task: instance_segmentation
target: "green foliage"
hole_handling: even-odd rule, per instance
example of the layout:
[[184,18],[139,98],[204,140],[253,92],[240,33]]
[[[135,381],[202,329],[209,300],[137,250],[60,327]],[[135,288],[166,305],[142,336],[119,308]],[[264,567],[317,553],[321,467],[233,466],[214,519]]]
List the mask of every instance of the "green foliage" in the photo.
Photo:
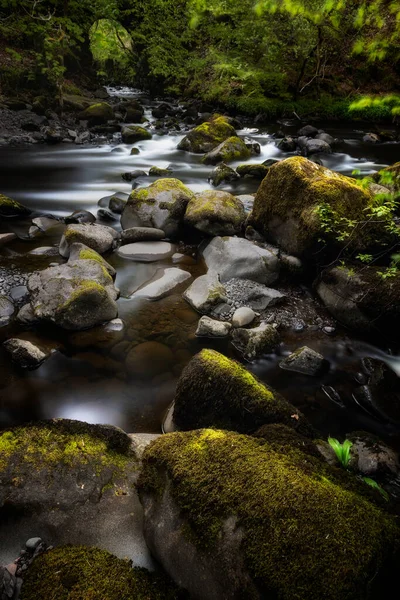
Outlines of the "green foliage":
[[346,439],[342,445],[336,438],[329,437],[328,442],[334,451],[338,460],[343,467],[346,468],[348,467],[351,457],[351,448],[353,444],[351,441]]
[[368,477],[362,477],[363,481],[368,485],[374,489],[376,489],[383,497],[386,501],[389,501],[389,496],[387,492],[374,480]]

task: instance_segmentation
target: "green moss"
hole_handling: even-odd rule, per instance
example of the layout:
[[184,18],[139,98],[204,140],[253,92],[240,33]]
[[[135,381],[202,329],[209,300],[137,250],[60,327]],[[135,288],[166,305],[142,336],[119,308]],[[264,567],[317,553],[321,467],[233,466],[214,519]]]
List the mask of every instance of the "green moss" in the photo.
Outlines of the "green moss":
[[111,106],[107,103],[103,102],[99,102],[92,105],[86,108],[82,116],[86,118],[91,119],[111,120],[113,117],[113,110]]
[[[225,431],[201,430],[162,436],[146,449],[139,485],[139,493],[162,494],[168,480],[172,482],[170,490],[188,525],[185,532],[208,559],[219,543],[224,544],[225,535],[223,527],[226,518],[234,516],[243,534],[240,554],[261,596],[288,600],[365,600],[370,597],[373,588],[377,588],[379,598],[382,570],[387,561],[393,560],[393,566],[398,558],[400,535],[397,523],[363,495],[365,486],[350,475],[296,449],[286,448],[286,453],[278,452],[266,441]],[[394,569],[391,578],[397,577]]]
[[93,260],[97,262],[101,267],[104,277],[106,281],[111,280],[112,282],[112,277],[107,268],[111,268],[105,260],[95,251],[89,248],[79,251],[79,260]]
[[228,163],[237,160],[250,158],[251,152],[246,146],[246,145],[242,139],[235,135],[230,137],[222,142],[219,147],[214,149],[203,157],[202,162],[205,164],[215,164],[218,162],[223,162]]
[[205,122],[193,129],[180,143],[178,148],[191,151],[197,153],[203,153],[211,150],[227,139],[233,136],[236,136],[236,131],[227,121],[224,117],[218,117],[210,121]]
[[37,558],[24,576],[24,581],[21,594],[21,600],[36,600],[40,598],[48,600],[175,600],[179,597],[177,588],[163,575],[153,573],[138,567],[132,568],[131,561],[120,559],[101,549],[82,546],[65,546],[50,550]]
[[29,214],[31,211],[25,207],[17,201],[10,198],[0,193],[0,216],[16,216]]
[[0,474],[10,468],[13,474],[17,475],[21,465],[29,465],[38,470],[63,464],[72,467],[77,467],[84,464],[97,464],[102,467],[110,466],[123,470],[129,462],[136,462],[130,450],[129,438],[117,430],[95,426],[73,421],[56,419],[51,421],[40,422],[24,427],[20,427],[0,433]]
[[239,200],[229,193],[211,190],[208,190],[195,196],[188,204],[185,215],[185,221],[190,225],[195,226],[200,222],[205,220],[212,224],[220,223],[222,226],[232,224],[238,231],[245,218],[245,213],[243,205]]
[[[81,280],[77,283],[78,287],[71,294],[68,299],[66,303],[59,307],[62,310],[67,310],[78,300],[84,299],[93,292],[103,296],[107,295],[105,288],[100,284],[92,280]],[[104,270],[107,274],[107,278],[111,278],[109,274],[104,268]]]
[[250,177],[256,179],[262,180],[267,175],[269,168],[263,164],[245,164],[239,165],[236,169],[237,173],[242,177]]
[[273,390],[264,385],[240,364],[213,350],[205,349],[195,356],[185,368],[178,382],[175,397],[174,421],[179,428],[185,430],[203,427],[217,427],[250,434],[266,423],[283,423],[309,436],[313,435],[313,430],[303,415],[294,407]]
[[143,204],[152,205],[156,204],[159,194],[166,192],[171,194],[171,204],[180,197],[187,198],[187,201],[194,196],[194,193],[179,180],[174,178],[164,178],[157,180],[148,187],[134,190],[131,194],[129,200],[129,204],[133,203],[138,209]]

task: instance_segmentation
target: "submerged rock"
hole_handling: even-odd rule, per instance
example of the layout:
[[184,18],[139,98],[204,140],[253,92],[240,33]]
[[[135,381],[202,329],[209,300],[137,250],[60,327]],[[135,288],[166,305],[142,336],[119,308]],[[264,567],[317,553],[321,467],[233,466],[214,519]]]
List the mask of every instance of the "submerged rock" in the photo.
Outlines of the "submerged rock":
[[203,252],[204,258],[209,271],[219,276],[221,283],[226,282],[233,278],[246,279],[265,284],[269,284],[273,283],[278,279],[280,266],[279,260],[275,254],[268,250],[264,249],[252,242],[242,238],[230,237],[215,237],[208,245]]
[[327,360],[319,353],[305,346],[298,349],[280,362],[279,365],[282,369],[293,371],[306,375],[315,376],[319,375],[324,371],[328,370],[329,364]]
[[[270,241],[277,244],[285,251],[298,256],[309,255],[317,249],[320,237],[332,242],[338,247],[345,245],[354,250],[362,251],[374,244],[384,244],[389,238],[384,222],[365,224],[366,210],[372,203],[372,194],[360,187],[356,181],[320,166],[302,157],[292,157],[271,166],[256,195],[250,220],[252,225]],[[344,241],[339,241],[337,230],[333,233],[327,231],[321,218],[321,209],[328,211],[330,221],[339,220],[342,227],[347,220],[363,223],[358,227],[352,225],[350,238],[345,237]]]
[[370,501],[364,485],[348,474],[323,464],[320,460],[286,444],[278,448],[264,439],[257,439],[228,431],[201,430],[162,436],[145,450],[143,470],[139,482],[139,495],[144,508],[144,529],[146,541],[153,554],[173,579],[189,591],[191,598],[198,600],[219,600],[223,598],[279,598],[283,600],[303,600],[318,599],[331,600],[380,598],[382,585],[396,585],[399,538],[399,529],[394,518]]
[[146,298],[149,300],[157,300],[162,298],[173,292],[186,281],[191,278],[191,274],[189,272],[176,268],[167,268],[161,277],[143,287],[134,293],[132,297],[138,298],[139,297]]
[[177,235],[182,224],[186,208],[190,200],[194,197],[194,193],[185,186],[179,180],[171,178],[157,180],[148,187],[135,190],[130,195],[121,217],[121,225],[124,230],[135,227],[147,227],[162,229],[167,237],[173,237]]
[[67,216],[64,220],[66,224],[76,224],[93,223],[96,221],[96,217],[88,211],[84,210],[76,210],[71,215]]
[[174,424],[183,430],[207,427],[218,427],[250,434],[266,423],[282,423],[302,432],[306,435],[312,435],[313,430],[303,415],[294,407],[273,390],[262,384],[240,364],[213,350],[201,350],[185,368],[177,384],[173,417]]
[[245,164],[239,165],[236,169],[237,173],[243,178],[244,177],[256,179],[263,180],[268,173],[269,167],[263,164]]
[[321,139],[312,139],[305,137],[298,137],[297,143],[301,150],[303,156],[312,156],[316,154],[322,153],[331,154],[332,150],[329,144],[325,141]]
[[27,208],[25,207],[17,201],[10,198],[0,193],[0,217],[21,217],[29,215],[32,212]]
[[147,341],[132,348],[126,356],[126,366],[129,374],[145,380],[149,377],[154,377],[169,371],[171,368],[174,360],[172,352],[168,346],[159,342],[151,341]]
[[68,225],[61,239],[59,249],[61,256],[68,258],[70,256],[71,246],[76,243],[84,244],[96,252],[102,254],[112,249],[116,240],[118,239],[119,235],[113,228],[107,226],[95,224],[77,224],[75,225]]
[[178,145],[178,149],[200,154],[209,152],[215,148],[216,146],[232,136],[236,136],[236,130],[230,125],[225,117],[219,116],[209,121],[207,121],[196,127],[185,136]]
[[87,598],[93,600],[117,600],[145,598],[149,600],[177,600],[179,596],[178,589],[165,575],[154,573],[138,567],[132,568],[130,562],[119,558],[100,548],[69,545],[62,547],[51,549],[36,558],[24,577],[22,589],[22,600],[36,600],[40,598]]
[[152,139],[152,134],[148,130],[143,127],[131,125],[132,126],[126,126],[123,128],[121,133],[122,141],[127,144],[133,144],[139,141]]
[[188,204],[185,214],[184,220],[185,224],[195,228],[203,233],[213,236],[226,235],[233,235],[240,232],[243,223],[245,219],[245,213],[243,205],[236,197],[227,192],[208,190],[195,195]]
[[228,163],[236,160],[240,160],[250,158],[251,152],[247,147],[243,140],[237,136],[232,136],[225,140],[215,148],[209,152],[201,159],[204,164],[210,164],[215,165],[221,162]]
[[27,369],[36,369],[49,357],[55,349],[42,340],[28,335],[26,340],[20,337],[12,338],[3,343],[3,346],[6,351],[11,357],[13,361],[21,367]]

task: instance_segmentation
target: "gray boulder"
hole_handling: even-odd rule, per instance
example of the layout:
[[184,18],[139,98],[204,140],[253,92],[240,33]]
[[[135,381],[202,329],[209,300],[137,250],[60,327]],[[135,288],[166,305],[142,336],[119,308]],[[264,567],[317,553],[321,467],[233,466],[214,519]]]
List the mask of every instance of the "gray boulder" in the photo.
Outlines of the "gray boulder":
[[152,282],[139,289],[138,291],[134,293],[132,297],[140,297],[152,300],[157,300],[162,298],[173,292],[185,282],[191,278],[191,274],[188,272],[175,267],[166,269],[165,270],[163,275]]
[[311,138],[315,138],[317,135],[319,130],[315,127],[311,125],[307,125],[298,130],[297,135],[301,137],[302,136],[310,137]]
[[242,238],[230,237],[215,237],[208,245],[203,252],[204,258],[209,271],[217,275],[222,283],[226,282],[233,278],[246,279],[269,285],[278,279],[280,265],[279,260],[275,254],[268,250],[264,249],[252,242]]
[[311,139],[303,136],[297,139],[297,143],[301,150],[303,156],[311,156],[315,154],[324,153],[330,154],[332,151],[331,147],[324,140],[320,139]]
[[72,244],[77,243],[84,244],[100,254],[102,254],[112,249],[119,235],[113,228],[107,226],[95,224],[78,224],[74,225],[68,225],[61,239],[59,249],[60,255],[68,259]]
[[280,337],[275,326],[270,324],[263,323],[257,327],[251,329],[239,328],[233,330],[232,337],[233,344],[247,360],[252,360],[263,354],[267,354],[273,352],[278,346],[280,341]]
[[237,172],[233,169],[224,163],[220,163],[212,172],[209,181],[217,188],[221,183],[226,182],[231,182],[240,178]]
[[321,132],[315,136],[315,139],[324,141],[326,143],[330,146],[334,145],[337,141],[337,140],[330,135],[324,132]]
[[123,230],[121,234],[121,245],[144,241],[158,241],[163,240],[166,236],[164,231],[160,229],[153,228],[147,227],[134,227],[127,229]]
[[201,232],[212,236],[225,235],[233,235],[240,232],[243,223],[245,219],[245,213],[243,205],[236,197],[229,193],[221,191],[208,190],[195,195],[188,204],[184,219],[184,224],[193,227]]
[[177,235],[182,224],[186,208],[188,203],[194,196],[193,192],[186,187],[179,180],[170,178],[156,180],[150,187],[133,190],[123,211],[121,219],[121,225],[124,230],[135,227],[147,227],[162,229],[167,237],[173,237]]
[[233,126],[229,123],[227,117],[219,116],[201,124],[189,132],[181,141],[178,146],[178,149],[201,154],[204,153],[209,152],[225,140],[237,134]]
[[152,137],[151,133],[143,127],[131,125],[132,126],[127,126],[123,128],[121,133],[122,141],[127,144],[133,144],[139,141],[151,139]]
[[3,343],[4,348],[11,357],[14,362],[23,368],[30,369],[37,369],[51,354],[51,350],[47,348],[46,349],[44,344],[36,343],[27,339],[16,338],[12,338]]
[[99,263],[103,267],[104,267],[113,279],[115,279],[116,273],[115,269],[98,253],[84,244],[80,243],[73,243],[70,248],[70,256],[69,258],[70,262],[78,260],[93,260]]
[[153,262],[165,259],[171,256],[174,252],[174,246],[168,242],[156,241],[154,242],[146,241],[144,242],[136,242],[121,246],[118,250],[118,255],[124,258],[138,262]]
[[213,308],[226,301],[226,291],[219,281],[217,276],[214,274],[207,274],[197,278],[188,289],[184,292],[183,297],[195,310],[202,314],[207,314],[211,312]]
[[95,260],[86,259],[84,260],[71,260],[66,264],[55,267],[49,267],[43,271],[34,273],[28,280],[28,288],[31,295],[30,302],[34,316],[39,320],[49,322],[68,330],[83,330],[113,319],[117,316],[118,310],[116,302],[119,293],[114,287],[112,278],[102,264]]

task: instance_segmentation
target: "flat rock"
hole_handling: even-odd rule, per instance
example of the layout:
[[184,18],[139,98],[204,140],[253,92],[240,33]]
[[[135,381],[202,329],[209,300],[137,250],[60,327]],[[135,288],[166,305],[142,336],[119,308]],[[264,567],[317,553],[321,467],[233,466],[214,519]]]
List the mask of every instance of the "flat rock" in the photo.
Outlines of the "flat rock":
[[161,277],[152,282],[135,292],[132,296],[136,298],[139,297],[145,298],[151,300],[157,300],[162,298],[171,293],[183,283],[191,278],[191,274],[188,272],[175,267],[166,269]]
[[279,366],[283,369],[297,372],[305,375],[314,376],[321,374],[329,365],[328,361],[325,360],[323,356],[319,353],[306,346],[304,346],[295,351],[279,363]]
[[123,230],[121,234],[121,245],[124,245],[137,242],[148,241],[158,241],[163,240],[166,236],[165,232],[160,229],[148,227],[133,227],[128,229]]
[[167,242],[156,241],[156,242],[145,241],[143,242],[130,243],[119,248],[117,254],[123,258],[140,262],[152,262],[165,259],[171,256],[174,252],[174,246]]
[[204,315],[200,320],[196,332],[196,336],[201,337],[227,337],[229,334],[232,327],[230,323],[223,322],[212,319]]
[[208,274],[197,278],[188,289],[184,292],[183,297],[194,309],[203,314],[207,314],[211,312],[213,308],[227,300],[225,288],[220,283],[217,276]]

